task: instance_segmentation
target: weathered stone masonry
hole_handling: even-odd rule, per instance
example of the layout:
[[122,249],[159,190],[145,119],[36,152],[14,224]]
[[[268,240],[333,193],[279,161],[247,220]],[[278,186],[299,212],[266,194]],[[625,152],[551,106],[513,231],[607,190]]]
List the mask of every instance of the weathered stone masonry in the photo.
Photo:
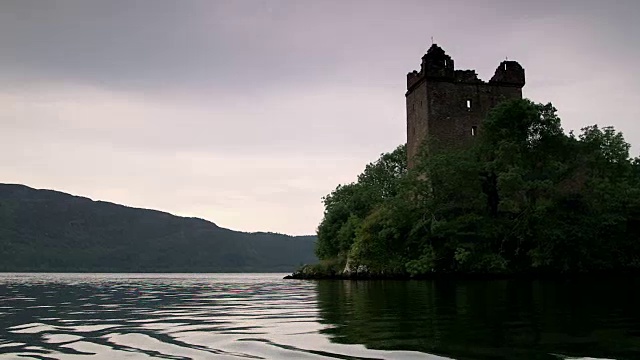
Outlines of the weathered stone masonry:
[[407,148],[409,168],[413,167],[415,158],[420,148],[427,138],[434,140],[436,146],[460,145],[471,139],[482,130],[482,121],[491,109],[500,102],[509,99],[522,98],[522,88],[525,83],[524,68],[515,61],[503,61],[489,82],[481,81],[474,70],[455,70],[453,59],[445,53],[443,49],[434,44],[422,58],[420,71],[413,71],[407,75],[406,109],[407,113]]

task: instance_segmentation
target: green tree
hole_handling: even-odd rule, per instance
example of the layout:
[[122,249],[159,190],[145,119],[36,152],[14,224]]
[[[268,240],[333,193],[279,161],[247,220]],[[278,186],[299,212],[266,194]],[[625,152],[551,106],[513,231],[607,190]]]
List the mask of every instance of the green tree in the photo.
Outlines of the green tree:
[[362,173],[358,177],[357,182],[345,185],[340,185],[323,199],[325,209],[323,218],[317,230],[318,239],[316,249],[317,256],[321,259],[329,259],[335,257],[346,257],[355,239],[357,230],[362,222],[377,206],[394,197],[400,192],[401,180],[407,172],[406,159],[406,145],[400,145],[393,152],[381,154],[378,160],[367,165]]
[[479,136],[470,144],[460,147],[426,147],[411,171],[406,171],[406,152],[403,145],[368,165],[355,183],[338,187],[325,198],[325,215],[318,229],[318,255],[322,258],[348,257],[355,266],[364,265],[371,274],[409,274],[418,276],[433,273],[490,273],[619,271],[640,268],[640,161],[629,157],[630,146],[613,127],[587,126],[577,137],[572,133],[566,134],[552,104],[538,104],[526,99],[504,102],[493,109],[483,123]]

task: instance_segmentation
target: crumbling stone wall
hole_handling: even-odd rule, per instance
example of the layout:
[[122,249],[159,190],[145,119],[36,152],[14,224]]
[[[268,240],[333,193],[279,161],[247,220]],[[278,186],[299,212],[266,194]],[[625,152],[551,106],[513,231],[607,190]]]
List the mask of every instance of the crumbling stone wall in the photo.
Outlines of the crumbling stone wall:
[[413,71],[407,75],[406,109],[407,113],[407,147],[409,168],[413,167],[415,158],[420,148],[428,139],[432,143],[428,151],[433,151],[440,147],[465,145],[482,131],[482,122],[490,110],[499,103],[507,99],[522,98],[522,88],[525,83],[524,69],[515,61],[503,61],[498,67],[490,82],[485,82],[478,78],[475,70],[455,70],[453,60],[438,46],[434,44],[423,57],[420,71]]

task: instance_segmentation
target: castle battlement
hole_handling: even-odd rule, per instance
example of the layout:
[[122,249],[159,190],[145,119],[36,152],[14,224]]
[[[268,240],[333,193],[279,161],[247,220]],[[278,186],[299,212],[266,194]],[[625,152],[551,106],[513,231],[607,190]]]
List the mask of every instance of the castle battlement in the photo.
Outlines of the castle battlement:
[[422,58],[420,71],[415,70],[407,74],[407,90],[409,91],[419,83],[426,80],[437,81],[444,81],[460,83],[487,84],[499,86],[503,86],[507,85],[524,87],[525,83],[524,69],[517,61],[503,61],[496,69],[494,76],[487,82],[479,79],[475,70],[457,70],[453,59],[448,55],[438,45],[433,44]]
[[475,70],[456,70],[454,61],[439,45],[433,44],[422,58],[420,69],[408,73],[406,98],[407,114],[407,147],[409,168],[413,166],[413,160],[422,145],[428,139],[441,146],[457,146],[469,141],[481,131],[482,122],[490,110],[499,103],[507,99],[522,98],[522,88],[525,84],[525,71],[517,61],[502,61],[489,81],[480,80]]

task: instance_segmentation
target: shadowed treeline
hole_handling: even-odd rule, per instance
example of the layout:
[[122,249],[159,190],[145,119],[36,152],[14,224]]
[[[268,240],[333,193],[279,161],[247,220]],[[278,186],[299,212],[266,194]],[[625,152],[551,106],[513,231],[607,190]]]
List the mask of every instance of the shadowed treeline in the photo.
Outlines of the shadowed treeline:
[[576,275],[581,274],[616,275],[640,272],[640,157],[631,157],[630,148],[622,133],[609,126],[587,125],[577,134],[565,132],[553,104],[534,103],[530,100],[512,100],[502,102],[490,111],[474,138],[463,144],[450,144],[442,139],[427,138],[421,152],[413,158],[413,168],[407,165],[407,145],[402,145],[366,166],[355,182],[339,185],[324,198],[325,214],[318,228],[317,256],[322,260],[320,264],[303,268],[302,274],[332,275],[345,267],[360,277],[431,277],[441,275]]

